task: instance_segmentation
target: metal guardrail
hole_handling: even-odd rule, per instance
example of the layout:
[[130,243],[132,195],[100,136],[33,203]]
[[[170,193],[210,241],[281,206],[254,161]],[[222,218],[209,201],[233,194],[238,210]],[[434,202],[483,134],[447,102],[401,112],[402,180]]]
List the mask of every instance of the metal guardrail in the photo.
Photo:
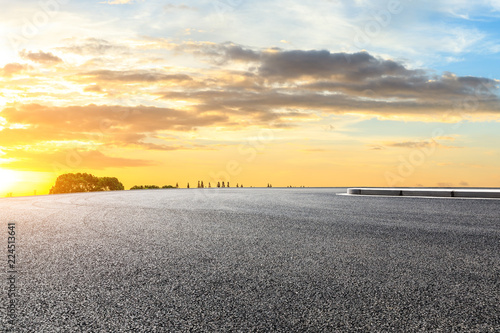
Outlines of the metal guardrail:
[[469,198],[500,198],[500,190],[476,189],[440,189],[418,188],[347,188],[347,194],[354,195],[372,195],[395,196],[411,196],[434,197],[446,197]]

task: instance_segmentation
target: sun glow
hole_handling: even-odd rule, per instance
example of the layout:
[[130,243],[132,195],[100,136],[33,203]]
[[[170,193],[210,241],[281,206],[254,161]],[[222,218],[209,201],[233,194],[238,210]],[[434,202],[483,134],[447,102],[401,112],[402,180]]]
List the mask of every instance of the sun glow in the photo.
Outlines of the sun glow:
[[5,192],[11,192],[13,187],[20,179],[17,173],[17,172],[11,170],[5,169],[0,168],[0,193]]

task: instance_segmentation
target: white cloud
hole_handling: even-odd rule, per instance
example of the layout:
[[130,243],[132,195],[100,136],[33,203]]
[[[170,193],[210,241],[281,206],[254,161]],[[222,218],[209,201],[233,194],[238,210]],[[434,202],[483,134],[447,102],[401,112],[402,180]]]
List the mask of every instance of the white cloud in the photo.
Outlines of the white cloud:
[[[291,0],[280,0],[230,1],[222,0],[189,2],[189,7],[160,1],[128,0],[106,0],[105,4],[143,3],[132,11],[116,10],[116,6],[102,6],[97,2],[92,6],[84,7],[76,3],[67,4],[36,37],[21,45],[13,54],[23,49],[47,49],[47,45],[53,45],[62,39],[77,36],[119,41],[134,39],[143,36],[168,39],[180,44],[186,39],[219,43],[228,41],[256,47],[270,47],[277,46],[284,49],[324,49],[332,51],[356,52],[364,49],[373,54],[403,59],[412,66],[422,65],[432,67],[437,61],[442,63],[449,59],[464,59],[466,54],[493,52],[498,50],[497,44],[488,33],[469,25],[477,15],[495,15],[494,9],[500,8],[500,0],[482,0],[473,2],[464,0],[453,0],[421,1],[401,1],[401,12],[391,14],[384,19],[389,9],[389,0],[360,0],[353,2],[333,0],[318,1],[313,4]],[[0,13],[1,30],[19,32],[19,21],[11,17],[32,17],[38,7],[33,5],[17,9],[8,15]],[[445,21],[449,16],[467,18],[463,20],[453,20],[453,24]],[[0,64],[8,63],[0,58]],[[215,4],[227,4],[222,7]]]
[[495,10],[500,11],[500,0],[491,0],[491,5]]
[[478,0],[474,1],[462,0],[440,0],[433,3],[435,10],[448,14],[452,16],[469,20],[469,19],[473,20],[477,17],[492,16],[498,16],[498,13],[494,13],[494,11],[498,11],[500,8],[500,0]]

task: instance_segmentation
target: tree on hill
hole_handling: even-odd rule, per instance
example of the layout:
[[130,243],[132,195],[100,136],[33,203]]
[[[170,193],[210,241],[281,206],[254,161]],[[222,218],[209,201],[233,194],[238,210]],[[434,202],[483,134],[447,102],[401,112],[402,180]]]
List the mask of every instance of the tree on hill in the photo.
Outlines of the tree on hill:
[[68,173],[58,176],[58,177],[54,186],[50,190],[50,194],[68,193],[87,192],[104,191],[123,190],[124,188],[122,183],[118,181],[118,179],[114,177],[97,177],[91,174],[83,173]]
[[101,177],[100,179],[99,177],[99,182],[100,190],[103,191],[109,191],[124,190],[124,187],[122,183],[115,177]]

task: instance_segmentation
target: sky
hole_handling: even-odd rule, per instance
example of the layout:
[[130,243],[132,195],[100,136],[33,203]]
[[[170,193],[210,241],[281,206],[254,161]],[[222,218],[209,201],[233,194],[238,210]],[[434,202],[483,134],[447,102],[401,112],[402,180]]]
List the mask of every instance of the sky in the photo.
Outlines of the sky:
[[46,194],[60,173],[85,172],[100,176],[116,177],[127,187],[146,184],[192,186],[202,179],[205,184],[222,181],[250,186],[380,186],[500,187],[500,65],[500,0],[459,1],[443,0],[319,0],[312,2],[285,0],[248,1],[240,0],[159,1],[151,0],[27,0],[3,3],[0,20],[0,196]]

